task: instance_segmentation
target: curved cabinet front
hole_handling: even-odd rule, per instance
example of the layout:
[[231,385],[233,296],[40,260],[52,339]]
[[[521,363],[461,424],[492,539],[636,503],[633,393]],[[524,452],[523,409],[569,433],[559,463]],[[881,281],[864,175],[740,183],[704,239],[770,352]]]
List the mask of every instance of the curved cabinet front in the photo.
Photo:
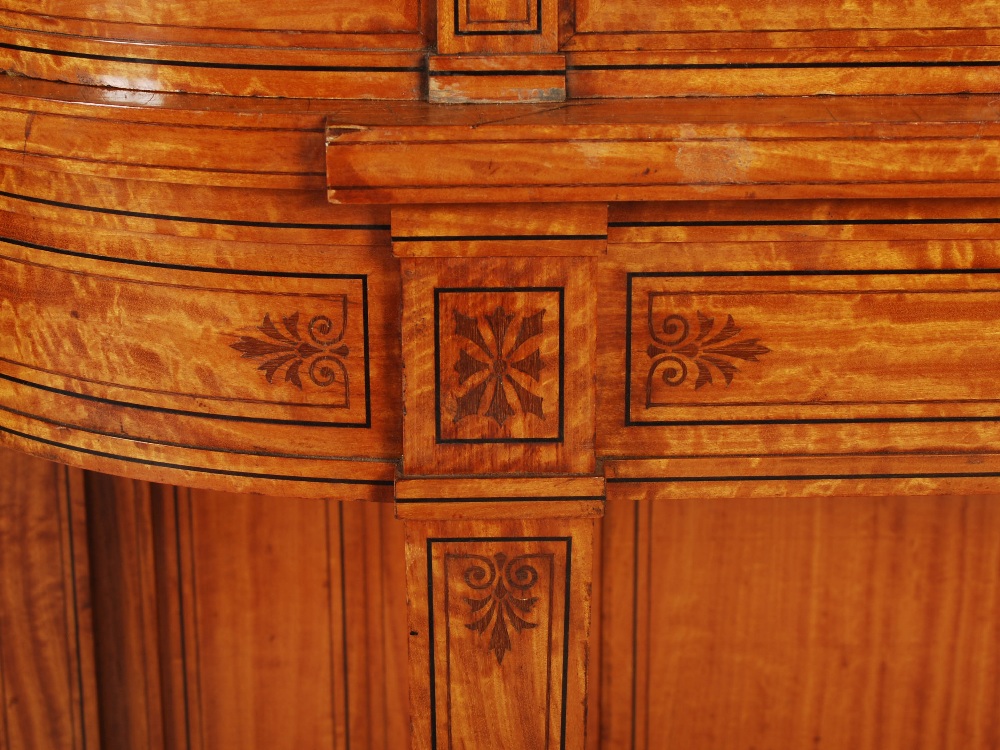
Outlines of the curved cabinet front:
[[176,108],[107,107],[107,101],[85,102],[94,92],[67,86],[10,82],[1,94],[8,116],[24,119],[22,154],[6,149],[0,204],[0,409],[0,430],[12,446],[68,463],[157,481],[274,494],[370,499],[388,494],[401,448],[399,325],[400,286],[397,265],[389,252],[387,210],[332,208],[319,190],[304,189],[322,167],[321,137],[315,118],[284,111],[246,128],[239,113]]

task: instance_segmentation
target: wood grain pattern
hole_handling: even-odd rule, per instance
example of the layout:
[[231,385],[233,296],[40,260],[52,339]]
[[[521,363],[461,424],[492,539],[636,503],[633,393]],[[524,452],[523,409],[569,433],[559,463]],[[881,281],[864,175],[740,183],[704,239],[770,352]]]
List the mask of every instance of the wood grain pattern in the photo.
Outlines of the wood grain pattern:
[[421,0],[402,0],[357,8],[341,3],[318,12],[308,4],[290,5],[276,16],[265,3],[203,5],[195,3],[134,3],[123,9],[111,3],[55,2],[40,8],[35,4],[13,3],[0,12],[8,41],[0,54],[7,66],[38,78],[125,89],[219,93],[242,96],[355,98],[385,95],[418,98],[423,60],[412,51],[425,48],[431,13]]
[[989,353],[978,345],[999,335],[990,324],[1000,319],[995,292],[999,279],[987,273],[913,275],[902,269],[865,277],[832,277],[825,272],[775,275],[757,271],[752,281],[713,277],[631,276],[630,386],[629,424],[745,420],[884,419],[989,418],[997,415],[992,408],[993,388],[968,374],[985,370]]
[[[0,205],[3,209],[4,231],[6,235],[58,247],[79,227],[85,228],[91,241],[98,243],[107,256],[152,261],[162,258],[181,261],[199,240],[243,241],[305,246],[326,245],[389,245],[389,211],[383,207],[332,208],[323,195],[304,190],[253,190],[122,180],[39,170],[27,170],[11,166],[0,177]],[[114,230],[131,232],[131,243],[113,242]],[[148,246],[155,237],[155,249]],[[140,235],[148,235],[144,244]]]
[[608,207],[604,204],[573,203],[565,204],[537,204],[486,205],[482,204],[394,206],[391,213],[393,254],[398,257],[505,257],[593,256],[605,254],[608,229]]
[[[570,99],[650,97],[808,96],[837,94],[847,96],[888,96],[902,94],[986,94],[997,88],[998,64],[994,47],[979,47],[957,52],[935,48],[872,49],[809,49],[805,55],[800,48],[733,50],[726,45],[742,41],[759,45],[760,37],[740,40],[741,34],[715,34],[719,46],[698,50],[582,52],[568,54],[566,85]],[[624,45],[636,44],[636,37],[625,36]],[[606,45],[605,35],[594,35]]]
[[404,259],[404,355],[407,371],[404,425],[404,470],[406,474],[485,473],[500,470],[525,472],[553,471],[586,473],[592,469],[592,381],[589,370],[594,300],[586,293],[592,269],[589,259],[559,260],[540,268],[526,260],[454,261]]
[[499,482],[494,479],[468,478],[454,478],[398,479],[395,488],[396,518],[407,520],[433,520],[595,518],[603,514],[605,487],[604,477],[537,477],[533,478],[520,478],[515,482]]
[[411,704],[413,708],[413,746],[429,748],[498,748],[583,747],[589,619],[593,521],[512,521],[467,523],[407,522],[407,578],[409,595],[427,602],[428,609],[411,608]]
[[0,698],[0,746],[14,750],[21,748],[83,750],[100,744],[90,607],[89,575],[81,472],[4,450],[0,452]]
[[684,747],[724,748],[736,745],[848,748],[988,748],[999,742],[995,691],[997,608],[996,496],[721,500],[701,497],[663,502],[655,490],[610,502],[606,522],[605,593],[604,647],[614,669],[604,669],[607,746],[660,747],[665,736]]
[[161,748],[178,746],[179,737],[171,732],[162,708],[167,699],[162,690],[167,678],[161,674],[160,633],[170,625],[159,611],[156,587],[158,578],[164,571],[157,566],[152,513],[153,487],[146,483],[86,471],[85,478],[88,518],[88,544],[91,551],[91,587],[93,594],[97,677],[101,692],[100,711],[102,740],[108,748],[138,747]]
[[937,181],[948,182],[951,197],[987,197],[997,195],[991,169],[997,158],[997,114],[986,97],[967,96],[946,101],[876,97],[830,109],[821,101],[808,99],[757,101],[753,108],[734,108],[730,102],[693,99],[679,102],[631,100],[626,106],[609,102],[578,102],[547,109],[542,105],[470,106],[444,118],[419,102],[403,106],[389,117],[373,108],[340,113],[328,119],[327,176],[330,200],[339,203],[388,203],[670,200],[844,198],[872,195],[876,185],[890,186],[893,197],[917,197],[941,194],[930,186]]
[[770,32],[782,30],[849,29],[915,29],[924,27],[945,28],[994,28],[1000,24],[1000,10],[984,0],[959,7],[940,0],[931,0],[915,7],[898,0],[882,0],[864,7],[842,3],[831,5],[816,1],[803,3],[792,9],[779,2],[753,3],[728,3],[723,11],[707,0],[700,0],[680,6],[649,5],[637,0],[609,3],[598,0],[576,0],[576,29],[581,32],[690,32],[722,30]]
[[325,504],[302,502],[277,506],[254,504],[251,498],[229,498],[204,494],[183,504],[180,528],[184,577],[184,608],[190,629],[188,636],[189,688],[197,687],[191,708],[198,730],[191,739],[195,747],[296,747],[306,742],[333,745],[333,704],[342,696],[331,694],[332,676],[329,561]]
[[388,505],[291,500],[275,505],[263,497],[196,491],[88,473],[86,488],[93,521],[90,531],[103,737],[107,747],[195,748],[204,747],[407,747],[409,737],[406,680],[403,531]]
[[1000,457],[992,453],[817,456],[693,457],[661,459],[608,460],[604,465],[609,496],[622,499],[654,488],[659,499],[742,499],[760,497],[929,496],[960,493],[974,495],[995,493],[1000,486]]
[[[912,205],[896,213],[886,204],[855,218],[736,218],[735,214],[689,212],[682,218],[649,210],[615,222],[624,237],[653,240],[609,245],[608,260],[600,275],[603,284],[599,346],[602,389],[598,433],[604,455],[731,454],[953,451],[983,449],[995,440],[996,427],[990,405],[993,393],[967,374],[989,366],[974,360],[981,351],[971,332],[992,330],[994,249],[989,241],[965,238],[990,235],[989,222],[950,213],[919,214]],[[765,310],[781,304],[788,299],[786,337],[767,325]],[[918,225],[943,238],[919,242],[905,239]],[[656,267],[658,257],[671,268],[660,276],[643,276],[639,269]],[[625,356],[611,343],[619,336],[631,343]],[[809,353],[797,371],[793,349]],[[622,329],[621,309],[631,310],[631,324]],[[804,241],[792,236],[800,222],[806,225]],[[832,352],[845,345],[828,359],[818,352],[825,346]],[[632,366],[628,385],[619,373],[628,367]],[[700,289],[720,291],[702,298]],[[900,232],[904,239],[880,239]],[[829,302],[838,309],[819,310]],[[690,236],[695,242],[672,242]]]
[[46,0],[41,9],[37,3],[13,0],[6,5],[7,10],[23,14],[26,21],[43,11],[44,15],[68,19],[83,17],[92,22],[130,23],[154,26],[178,26],[277,31],[343,31],[362,32],[415,30],[420,5],[414,0],[391,0],[360,9],[344,2],[333,3],[323,14],[307,3],[290,3],[281,13],[262,0],[252,0],[248,3],[222,2],[209,7],[183,0],[171,3],[135,2],[126,7],[108,1]]
[[566,97],[566,56],[537,54],[520,56],[439,55],[428,58],[428,101],[433,103],[452,104],[495,102],[523,102],[564,101]]

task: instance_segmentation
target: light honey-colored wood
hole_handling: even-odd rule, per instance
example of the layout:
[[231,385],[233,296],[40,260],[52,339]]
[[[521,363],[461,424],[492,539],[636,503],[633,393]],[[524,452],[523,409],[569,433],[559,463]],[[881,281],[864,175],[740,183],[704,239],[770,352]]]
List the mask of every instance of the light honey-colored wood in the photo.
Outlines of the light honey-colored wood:
[[[991,355],[997,341],[1000,16],[988,1],[774,3],[382,0],[368,5],[166,0],[10,0],[0,17],[0,221],[0,441],[36,457],[0,461],[0,747],[201,749],[580,748],[996,750],[997,519],[999,425]],[[37,455],[83,468],[54,470]]]
[[534,203],[497,206],[485,204],[394,206],[391,217],[393,254],[399,257],[501,257],[596,256],[606,253],[608,231],[608,208],[606,204],[572,203],[568,204]]
[[927,188],[935,180],[948,181],[951,197],[989,197],[998,194],[989,166],[997,159],[997,115],[988,97],[966,96],[952,99],[875,97],[845,105],[810,99],[779,99],[734,110],[730,102],[707,100],[568,103],[564,106],[524,105],[467,108],[443,122],[429,105],[411,102],[389,116],[375,107],[340,113],[327,121],[327,176],[330,199],[337,203],[387,203],[567,201],[633,201],[637,200],[847,198],[887,191],[899,198],[933,195]]
[[390,505],[290,499],[277,506],[261,496],[227,494],[150,484],[86,472],[86,496],[94,522],[90,530],[103,747],[191,748],[237,746],[249,748],[316,747],[406,747],[409,739],[402,525],[394,521]]
[[566,97],[566,58],[562,55],[535,54],[520,56],[439,55],[428,58],[428,101],[443,104],[514,102],[564,101]]
[[476,260],[402,259],[404,286],[404,360],[406,369],[403,470],[406,475],[513,473],[591,473],[594,467],[592,422],[593,386],[589,330],[593,330],[594,300],[589,291],[593,270],[591,259],[551,259],[543,266],[532,259]]
[[495,479],[398,479],[395,488],[396,517],[405,520],[438,520],[554,519],[595,518],[603,514],[605,490],[604,478],[596,477],[523,478],[513,482],[500,482]]

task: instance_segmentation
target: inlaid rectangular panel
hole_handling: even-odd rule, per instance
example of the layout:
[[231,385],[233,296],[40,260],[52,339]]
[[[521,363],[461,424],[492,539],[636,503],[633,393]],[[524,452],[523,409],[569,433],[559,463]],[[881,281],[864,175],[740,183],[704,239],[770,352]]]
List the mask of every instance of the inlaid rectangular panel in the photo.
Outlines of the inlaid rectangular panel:
[[[560,287],[462,287],[434,289],[434,300],[437,443],[542,442],[561,443],[564,438],[564,289]],[[555,369],[555,377],[541,378],[545,368]]]
[[414,699],[414,748],[510,750],[577,748],[583,747],[583,703],[586,674],[585,658],[589,628],[593,521],[550,521],[457,523],[407,522],[409,600],[422,602],[411,608],[411,695]]
[[729,2],[721,5],[713,0],[696,0],[679,4],[648,3],[641,0],[619,0],[612,3],[599,0],[575,0],[576,32],[604,33],[611,32],[629,32],[780,31],[907,29],[988,28],[1000,26],[1000,9],[989,0],[980,0],[959,4],[941,0],[930,0],[917,4],[896,0],[879,0],[866,4],[810,0],[792,5],[774,0],[753,3]]
[[676,273],[638,273],[629,275],[627,350],[628,425],[754,421],[760,423],[827,420],[925,421],[1000,418],[1000,404],[993,379],[976,374],[989,371],[1000,334],[1000,275],[993,273],[917,273],[901,270],[858,275],[823,272],[750,272],[746,276]]
[[513,53],[552,53],[556,51],[558,40],[558,6],[556,0],[437,0],[438,20],[437,51],[442,54]]
[[[112,438],[184,450],[223,449],[227,452],[306,457],[399,457],[401,432],[398,338],[399,275],[387,249],[347,247],[300,248],[292,257],[285,254],[288,245],[198,242],[187,250],[206,254],[201,265],[169,255],[169,262],[84,252],[77,237],[49,245],[10,239],[0,247],[0,287],[13,290],[0,310],[0,387],[25,419],[57,417],[58,422],[101,437],[92,450],[199,469],[208,457],[154,456],[135,447],[112,445]],[[99,233],[100,244],[112,243],[123,252],[146,249],[147,235]],[[226,267],[213,267],[216,252],[227,256]],[[313,476],[318,480],[337,467],[329,463]],[[15,426],[12,416],[9,427],[35,435],[38,429]],[[265,474],[290,475],[295,472],[262,468]]]
[[335,426],[368,426],[369,420],[367,326],[367,278],[363,275],[331,275],[320,285],[291,282],[287,291],[212,286],[210,278],[159,283],[57,269],[7,257],[0,266],[0,278],[10,289],[39,290],[18,300],[0,322],[8,337],[2,362],[6,374],[65,389],[77,383],[95,397],[132,402],[153,408],[198,411],[197,403],[211,403],[210,411],[233,418],[269,419]]
[[586,472],[592,468],[593,396],[592,388],[594,300],[587,290],[593,263],[586,259],[549,259],[543,264],[537,258],[502,260],[404,260],[404,356],[406,372],[404,431],[404,464],[407,474],[490,473],[496,470]]

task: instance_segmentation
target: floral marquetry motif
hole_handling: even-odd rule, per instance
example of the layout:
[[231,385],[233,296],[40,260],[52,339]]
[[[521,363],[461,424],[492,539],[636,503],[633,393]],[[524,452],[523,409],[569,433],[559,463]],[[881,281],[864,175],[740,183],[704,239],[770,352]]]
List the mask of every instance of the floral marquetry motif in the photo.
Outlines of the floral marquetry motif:
[[468,389],[458,399],[454,421],[479,413],[489,391],[489,405],[484,414],[502,427],[506,420],[516,413],[508,396],[508,388],[513,392],[523,414],[532,414],[544,421],[543,399],[532,392],[531,381],[538,383],[545,364],[534,341],[542,332],[543,309],[521,319],[516,337],[511,344],[507,335],[516,316],[499,307],[483,318],[492,336],[492,343],[485,341],[477,321],[455,310],[455,333],[475,345],[479,352],[470,353],[463,349],[459,351],[459,359],[455,366],[461,386]]
[[[465,523],[449,521],[430,522],[407,520],[407,550],[411,591],[426,597],[427,606],[411,612],[412,684],[427,685],[433,714],[415,718],[414,735],[430,748],[453,747],[512,748],[581,748],[573,721],[581,721],[586,673],[593,521],[574,519]],[[435,513],[438,500],[407,506],[416,514]]]
[[648,322],[650,335],[653,341],[647,348],[647,355],[652,359],[646,385],[646,406],[657,405],[654,394],[654,380],[659,377],[667,386],[676,387],[692,381],[695,390],[715,382],[720,374],[728,387],[740,371],[734,361],[758,362],[761,356],[770,353],[770,349],[758,343],[760,339],[739,337],[743,330],[735,323],[732,315],[727,315],[726,322],[719,328],[715,318],[696,312],[697,332],[693,330],[686,316],[675,314],[657,316],[654,312],[655,293],[650,293]]
[[449,555],[455,558],[467,558],[468,566],[463,573],[463,578],[474,594],[462,597],[471,609],[473,621],[466,624],[466,628],[481,634],[490,631],[488,646],[495,656],[498,664],[502,664],[505,655],[512,647],[508,624],[518,633],[536,628],[538,623],[524,619],[531,615],[540,597],[529,595],[539,580],[539,572],[531,560],[539,556],[530,554],[520,555],[508,560],[507,555],[501,552],[491,558],[480,555]]
[[345,407],[349,401],[348,373],[343,361],[350,353],[349,347],[343,343],[347,321],[347,301],[344,297],[335,321],[326,315],[316,315],[300,327],[300,316],[298,312],[280,318],[280,329],[272,320],[270,314],[265,314],[263,322],[258,328],[264,337],[243,336],[231,347],[242,353],[243,358],[262,360],[258,369],[264,372],[268,383],[274,383],[275,376],[280,370],[284,373],[281,379],[301,389],[303,372],[316,387],[341,387],[344,392]]
[[563,290],[558,288],[436,289],[436,341],[438,404],[438,442],[514,442],[559,441],[562,430],[561,388],[563,351],[562,328]]
[[[404,431],[404,475],[531,473],[588,473],[594,470],[594,382],[596,303],[592,282],[595,264],[592,258],[551,258],[542,263],[536,258],[495,258],[405,257],[400,260],[403,281]],[[438,247],[435,240],[423,249]]]

